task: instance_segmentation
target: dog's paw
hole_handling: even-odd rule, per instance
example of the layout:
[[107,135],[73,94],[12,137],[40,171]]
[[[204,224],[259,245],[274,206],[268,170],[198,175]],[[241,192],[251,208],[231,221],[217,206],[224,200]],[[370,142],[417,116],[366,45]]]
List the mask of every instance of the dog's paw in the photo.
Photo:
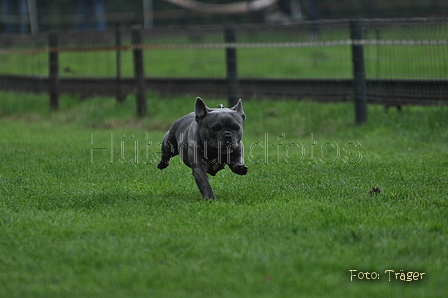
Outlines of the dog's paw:
[[235,173],[241,175],[246,175],[248,171],[248,167],[243,164],[236,164],[231,166],[231,170]]
[[157,166],[159,170],[160,169],[161,170],[167,167],[168,167],[169,163],[169,162],[160,161]]

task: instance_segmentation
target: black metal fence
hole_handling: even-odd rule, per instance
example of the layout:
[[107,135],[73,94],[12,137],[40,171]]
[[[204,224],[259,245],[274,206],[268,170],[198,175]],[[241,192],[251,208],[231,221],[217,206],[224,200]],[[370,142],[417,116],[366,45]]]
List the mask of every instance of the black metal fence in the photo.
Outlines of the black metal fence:
[[[368,102],[388,105],[415,104],[439,104],[448,102],[448,18],[414,18],[410,19],[360,19],[362,39],[355,39],[350,34],[350,19],[332,20],[284,25],[239,25],[233,28],[234,40],[225,40],[225,26],[196,26],[161,28],[148,30],[118,27],[114,30],[81,32],[58,32],[34,35],[0,35],[0,90],[12,90],[26,92],[47,92],[51,94],[53,108],[57,108],[55,96],[62,92],[80,94],[88,96],[99,95],[116,96],[120,102],[126,94],[138,92],[140,105],[144,105],[144,92],[148,89],[166,96],[186,94],[214,97],[236,96],[278,99],[282,98],[333,101],[346,101],[355,98],[353,46],[362,49],[363,57],[366,98]],[[229,57],[235,61],[233,72],[229,72]],[[140,107],[139,115],[144,115],[144,107]]]

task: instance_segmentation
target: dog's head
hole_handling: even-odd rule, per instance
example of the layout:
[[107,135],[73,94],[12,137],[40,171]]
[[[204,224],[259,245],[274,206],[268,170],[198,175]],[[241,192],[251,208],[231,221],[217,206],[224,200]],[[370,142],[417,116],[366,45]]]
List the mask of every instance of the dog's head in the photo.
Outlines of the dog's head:
[[241,99],[238,102],[233,108],[226,108],[222,107],[214,109],[207,107],[202,99],[198,97],[196,101],[195,109],[196,121],[198,124],[198,132],[202,142],[206,142],[209,150],[216,151],[220,149],[222,153],[229,153],[235,150],[241,145],[241,141],[243,134],[243,127],[246,117],[243,110]]

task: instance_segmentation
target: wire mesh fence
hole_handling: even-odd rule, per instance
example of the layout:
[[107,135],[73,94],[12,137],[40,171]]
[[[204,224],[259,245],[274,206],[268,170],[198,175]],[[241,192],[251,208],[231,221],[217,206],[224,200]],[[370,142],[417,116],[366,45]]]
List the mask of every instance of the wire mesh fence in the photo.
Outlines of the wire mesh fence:
[[[121,78],[131,84],[135,74],[134,49],[138,48],[143,50],[143,67],[148,87],[169,94],[170,87],[174,93],[191,92],[187,84],[196,84],[196,93],[201,94],[201,88],[222,97],[226,90],[223,85],[227,77],[225,48],[234,48],[237,52],[237,72],[242,94],[249,96],[282,97],[302,97],[317,98],[323,95],[329,99],[350,99],[353,93],[352,88],[353,71],[351,47],[355,42],[363,46],[369,101],[398,99],[405,104],[408,99],[431,99],[433,103],[447,98],[448,62],[448,18],[415,18],[411,19],[362,19],[363,39],[355,41],[350,39],[350,23],[348,19],[305,22],[287,25],[235,25],[236,42],[228,43],[224,37],[225,26],[200,26],[168,27],[142,30],[142,44],[132,44],[130,27],[104,31],[58,32],[58,59],[58,75],[61,80],[83,80],[87,84],[95,80]],[[48,33],[30,36],[0,35],[0,89],[7,89],[11,82],[6,79],[12,76],[16,79],[45,78],[49,75],[49,56]],[[34,91],[47,88],[33,87]]]

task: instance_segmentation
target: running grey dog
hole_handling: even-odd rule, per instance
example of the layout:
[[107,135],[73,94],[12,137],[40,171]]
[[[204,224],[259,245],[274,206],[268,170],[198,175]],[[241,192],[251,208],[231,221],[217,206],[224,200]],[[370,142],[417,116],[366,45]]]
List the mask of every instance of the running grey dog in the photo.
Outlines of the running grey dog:
[[162,169],[166,168],[173,157],[179,154],[182,161],[191,168],[197,185],[201,193],[205,199],[216,199],[208,179],[207,173],[213,176],[227,164],[234,173],[241,175],[245,175],[248,171],[248,167],[244,165],[242,137],[243,135],[243,127],[246,117],[243,110],[241,99],[233,108],[224,108],[221,104],[219,108],[208,108],[200,97],[196,97],[195,111],[177,120],[164,137],[162,143],[161,158],[157,168]]

